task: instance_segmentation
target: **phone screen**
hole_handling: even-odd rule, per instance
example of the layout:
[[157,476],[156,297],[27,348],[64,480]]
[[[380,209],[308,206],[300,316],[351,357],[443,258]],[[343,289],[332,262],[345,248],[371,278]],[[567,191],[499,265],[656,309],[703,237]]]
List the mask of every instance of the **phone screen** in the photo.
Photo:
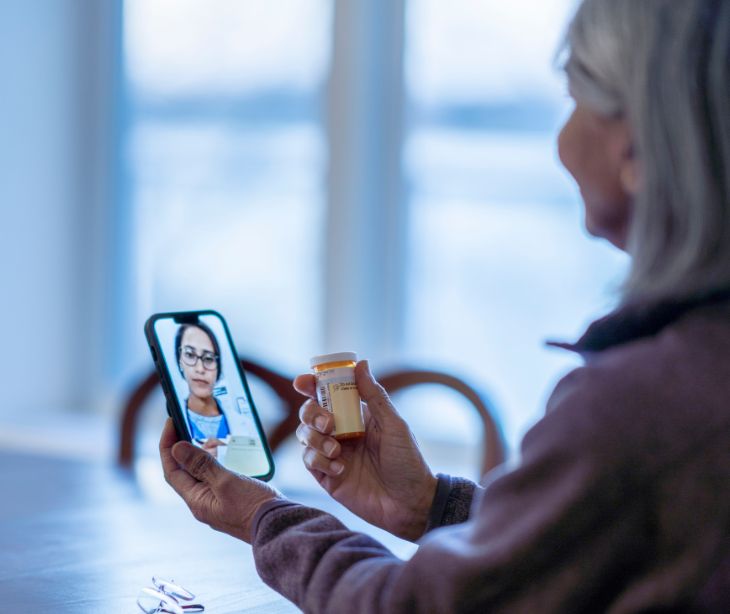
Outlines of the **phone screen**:
[[177,407],[170,409],[178,413],[177,427],[185,429],[191,442],[211,454],[222,464],[233,471],[249,476],[268,479],[273,472],[273,465],[248,388],[239,370],[237,355],[231,343],[227,328],[221,316],[214,312],[201,312],[193,316],[177,317],[175,313],[151,317],[157,351],[166,371],[162,376],[167,380],[168,394],[174,395]]

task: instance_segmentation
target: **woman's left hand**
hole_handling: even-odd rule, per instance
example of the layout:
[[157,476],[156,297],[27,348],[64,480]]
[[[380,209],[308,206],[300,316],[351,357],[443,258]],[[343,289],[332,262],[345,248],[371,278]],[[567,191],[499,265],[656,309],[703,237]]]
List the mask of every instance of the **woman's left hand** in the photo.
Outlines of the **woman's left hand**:
[[273,499],[282,497],[275,489],[258,480],[238,475],[224,468],[208,453],[187,442],[178,442],[172,421],[168,418],[161,436],[159,448],[165,479],[187,504],[195,518],[216,530],[227,533],[248,543],[251,541],[252,521],[260,505]]
[[220,446],[224,446],[228,444],[225,442],[217,438],[209,438],[202,443],[202,449],[211,454],[215,458],[217,458],[218,454],[217,448]]

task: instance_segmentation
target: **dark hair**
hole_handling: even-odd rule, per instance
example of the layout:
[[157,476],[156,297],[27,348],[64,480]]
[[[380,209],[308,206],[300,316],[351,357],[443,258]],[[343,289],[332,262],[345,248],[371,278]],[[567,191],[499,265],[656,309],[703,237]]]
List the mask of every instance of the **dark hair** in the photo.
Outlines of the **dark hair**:
[[182,345],[182,341],[185,331],[191,328],[197,328],[203,331],[209,338],[213,346],[216,357],[217,371],[216,382],[220,379],[222,373],[220,351],[219,345],[215,335],[209,326],[201,322],[197,322],[193,324],[184,324],[179,327],[175,337],[175,350],[178,369],[181,375],[184,377],[182,369],[180,366],[180,360]]

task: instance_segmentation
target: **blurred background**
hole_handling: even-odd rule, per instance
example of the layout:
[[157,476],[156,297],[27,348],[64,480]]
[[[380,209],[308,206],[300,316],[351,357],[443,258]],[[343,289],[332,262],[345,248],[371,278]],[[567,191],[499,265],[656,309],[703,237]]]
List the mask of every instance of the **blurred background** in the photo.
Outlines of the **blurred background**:
[[[521,436],[540,415],[551,386],[577,362],[575,356],[543,346],[546,339],[573,340],[591,320],[610,308],[627,263],[621,255],[584,234],[579,194],[556,159],[555,136],[571,107],[554,58],[574,0],[268,0],[4,0],[0,5],[0,151],[2,379],[0,446],[113,458],[118,417],[126,394],[152,367],[142,332],[144,320],[156,311],[216,308],[227,317],[240,352],[291,374],[306,371],[311,354],[354,349],[378,371],[400,364],[443,369],[476,383],[493,400],[506,441],[514,451]],[[442,442],[457,448],[476,444],[475,418],[449,397],[423,390],[399,401],[421,442]],[[147,432],[153,441],[165,412],[158,396],[147,413]],[[266,422],[267,401],[254,393]]]

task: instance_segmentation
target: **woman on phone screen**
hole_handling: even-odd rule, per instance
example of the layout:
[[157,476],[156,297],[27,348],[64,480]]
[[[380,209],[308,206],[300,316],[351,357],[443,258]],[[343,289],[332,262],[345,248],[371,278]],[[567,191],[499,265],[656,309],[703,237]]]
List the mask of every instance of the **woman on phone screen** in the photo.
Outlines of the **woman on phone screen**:
[[205,324],[199,322],[195,324],[186,324],[179,327],[175,339],[175,346],[179,371],[188,384],[189,392],[184,413],[192,439],[215,457],[219,446],[226,445],[224,440],[230,433],[228,422],[218,402],[213,394],[214,387],[221,375],[220,352],[218,343],[212,330]]

